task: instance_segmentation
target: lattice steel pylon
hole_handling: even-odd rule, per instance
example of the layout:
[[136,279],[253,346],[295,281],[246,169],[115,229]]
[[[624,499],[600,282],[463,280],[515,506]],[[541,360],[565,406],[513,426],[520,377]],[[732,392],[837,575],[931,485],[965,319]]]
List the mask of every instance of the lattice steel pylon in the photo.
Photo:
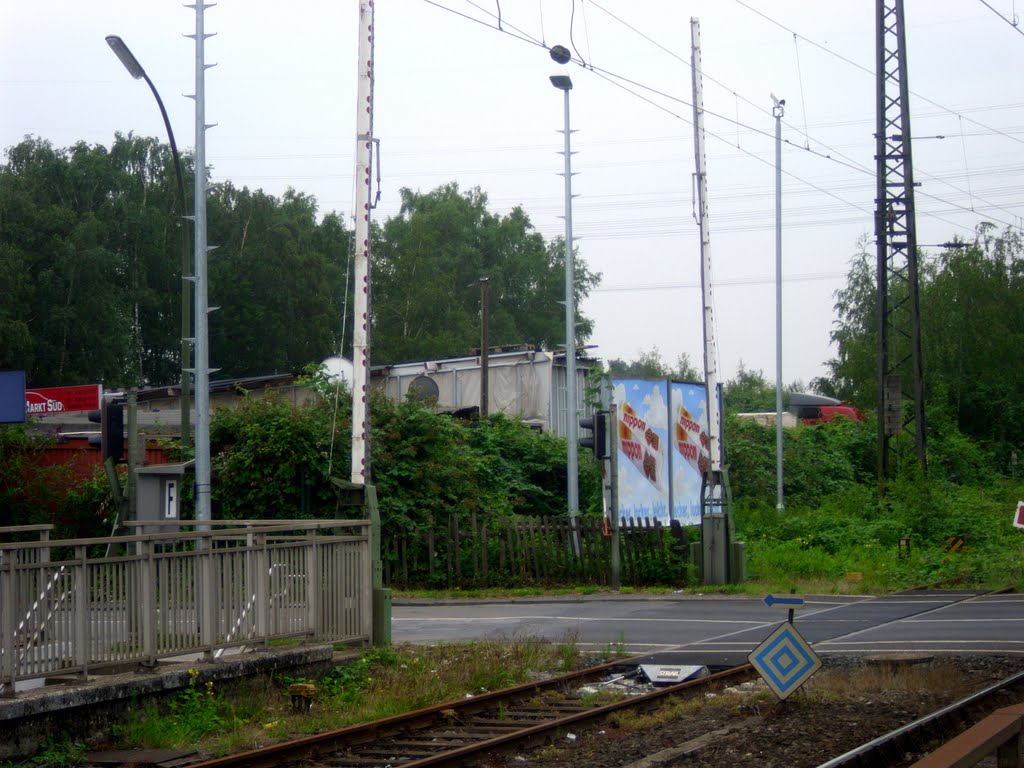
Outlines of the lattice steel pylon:
[[[877,258],[878,336],[878,472],[882,487],[892,471],[892,454],[898,446],[908,446],[911,435],[921,470],[926,470],[923,361],[922,357],[917,248],[905,29],[903,0],[876,0],[876,66],[877,96],[876,137],[877,190],[875,223]],[[903,408],[904,398],[910,402],[911,408]]]

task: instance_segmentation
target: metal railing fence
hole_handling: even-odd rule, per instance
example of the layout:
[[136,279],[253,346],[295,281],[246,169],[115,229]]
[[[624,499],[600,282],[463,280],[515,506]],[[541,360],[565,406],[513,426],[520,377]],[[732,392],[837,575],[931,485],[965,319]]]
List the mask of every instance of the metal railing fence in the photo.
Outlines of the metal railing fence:
[[59,675],[86,674],[129,663],[153,664],[162,659],[197,653],[212,659],[231,647],[268,645],[273,640],[299,638],[325,642],[369,643],[372,621],[369,520],[301,521],[211,521],[201,530],[161,532],[149,522],[135,534],[113,538],[4,542],[4,530],[0,528],[0,694],[13,695],[17,681]]

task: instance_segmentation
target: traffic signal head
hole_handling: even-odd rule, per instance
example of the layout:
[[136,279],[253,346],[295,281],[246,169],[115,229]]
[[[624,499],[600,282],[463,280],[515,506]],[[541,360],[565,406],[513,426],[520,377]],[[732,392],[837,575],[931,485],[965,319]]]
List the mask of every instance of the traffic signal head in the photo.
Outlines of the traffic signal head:
[[[112,458],[115,463],[123,459],[124,451],[124,413],[122,403],[104,402],[101,411],[90,411],[88,415],[89,422],[101,424],[99,443],[104,461],[108,458]],[[94,439],[90,438],[90,444],[95,444]]]
[[608,446],[607,429],[609,415],[608,411],[595,411],[593,418],[583,418],[579,420],[580,429],[591,431],[591,435],[582,436],[579,440],[580,446],[591,449],[596,459],[601,460],[608,458],[610,454]]

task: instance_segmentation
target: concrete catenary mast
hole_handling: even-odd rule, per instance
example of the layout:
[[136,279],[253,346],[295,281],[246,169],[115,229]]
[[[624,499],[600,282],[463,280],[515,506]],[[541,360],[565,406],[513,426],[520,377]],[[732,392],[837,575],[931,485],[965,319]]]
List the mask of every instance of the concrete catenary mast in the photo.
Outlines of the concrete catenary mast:
[[729,582],[729,524],[721,462],[720,407],[718,388],[719,375],[712,286],[711,249],[707,187],[706,160],[699,19],[691,18],[692,55],[691,60],[694,114],[694,137],[698,202],[698,220],[701,242],[701,276],[703,304],[704,363],[707,392],[707,414],[710,460],[704,475],[702,486],[702,541],[703,581],[709,584],[721,584]]
[[354,259],[353,362],[351,481],[364,486],[370,479],[369,411],[368,406],[370,371],[370,247],[371,171],[373,140],[373,31],[374,4],[372,0],[362,0],[359,5],[357,112],[354,231],[355,251]]

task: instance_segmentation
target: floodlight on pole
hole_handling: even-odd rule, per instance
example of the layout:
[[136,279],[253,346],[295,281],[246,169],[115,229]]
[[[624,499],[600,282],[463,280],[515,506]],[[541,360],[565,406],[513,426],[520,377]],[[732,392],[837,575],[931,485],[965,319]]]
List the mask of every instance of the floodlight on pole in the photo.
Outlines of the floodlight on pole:
[[[188,371],[191,367],[191,326],[190,267],[190,255],[187,230],[183,225],[182,230],[181,266],[182,272],[181,326],[180,428],[182,445],[187,446],[191,441],[190,394],[190,380]],[[188,219],[181,160],[169,118],[161,98],[154,84],[129,48],[119,36],[111,35],[105,38],[108,45],[132,77],[137,80],[142,79],[147,83],[159,107],[167,133],[175,169],[179,210],[183,219]]]

